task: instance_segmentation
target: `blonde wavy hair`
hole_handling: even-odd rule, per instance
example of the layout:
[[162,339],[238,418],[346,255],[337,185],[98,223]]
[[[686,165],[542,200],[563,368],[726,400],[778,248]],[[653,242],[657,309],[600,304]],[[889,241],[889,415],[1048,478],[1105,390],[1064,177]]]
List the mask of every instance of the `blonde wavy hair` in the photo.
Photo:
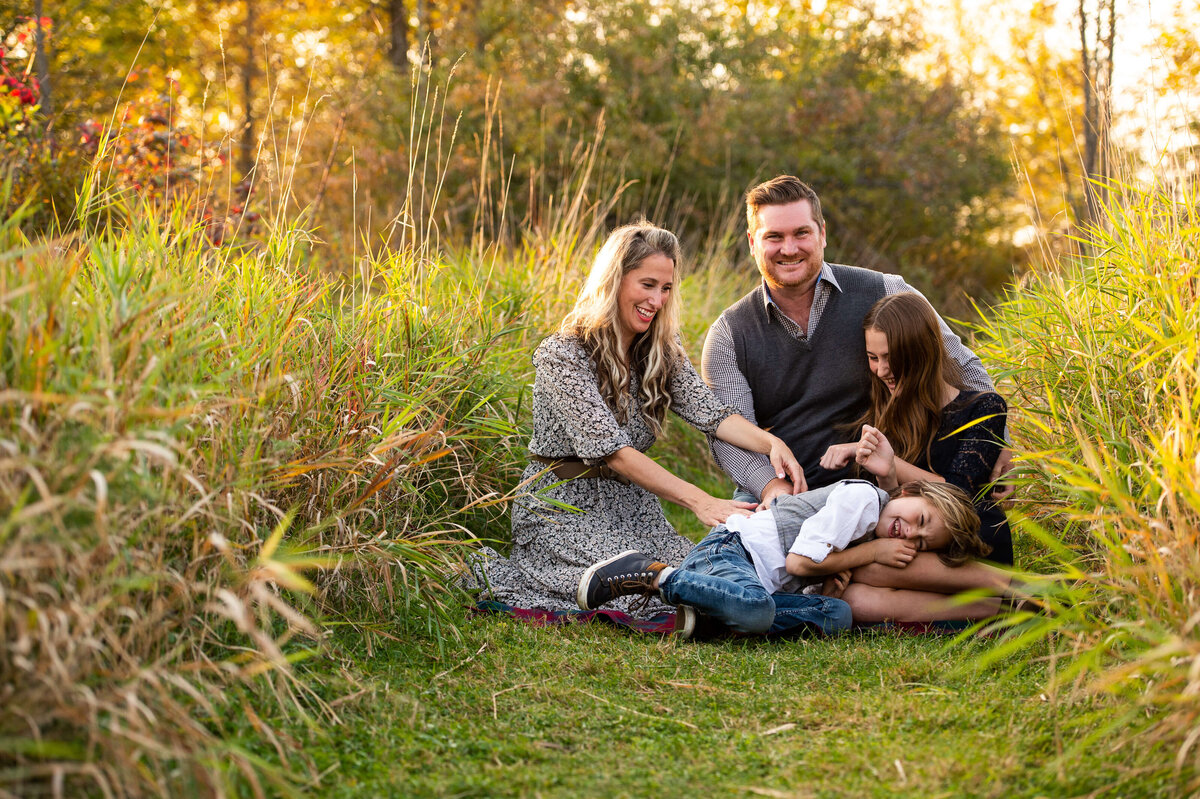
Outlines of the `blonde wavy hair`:
[[[685,356],[679,341],[678,273],[681,250],[676,235],[643,220],[613,230],[598,252],[586,282],[572,310],[561,323],[559,333],[583,340],[597,373],[601,393],[621,425],[629,421],[631,368],[640,372],[641,415],[657,436],[661,433],[661,424],[670,405],[670,382],[675,373],[677,361]],[[620,349],[618,296],[623,278],[647,258],[657,254],[664,255],[673,262],[673,290],[647,330],[635,336],[627,354]]]
[[986,557],[992,549],[979,535],[981,520],[969,496],[959,487],[949,483],[917,480],[907,482],[890,491],[889,498],[916,497],[924,498],[936,512],[941,516],[951,540],[948,547],[936,553],[943,564],[949,567],[958,567],[972,559]]

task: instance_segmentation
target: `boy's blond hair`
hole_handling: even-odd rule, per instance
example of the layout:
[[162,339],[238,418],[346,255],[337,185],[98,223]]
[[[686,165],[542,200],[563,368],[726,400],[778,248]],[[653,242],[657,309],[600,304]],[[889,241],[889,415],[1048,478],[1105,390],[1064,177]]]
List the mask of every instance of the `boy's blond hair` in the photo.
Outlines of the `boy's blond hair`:
[[943,519],[951,540],[947,548],[936,553],[941,561],[949,567],[961,566],[972,558],[982,558],[991,552],[991,547],[979,537],[980,518],[966,492],[951,483],[918,480],[907,482],[890,491],[888,496],[893,499],[905,497],[923,497]]

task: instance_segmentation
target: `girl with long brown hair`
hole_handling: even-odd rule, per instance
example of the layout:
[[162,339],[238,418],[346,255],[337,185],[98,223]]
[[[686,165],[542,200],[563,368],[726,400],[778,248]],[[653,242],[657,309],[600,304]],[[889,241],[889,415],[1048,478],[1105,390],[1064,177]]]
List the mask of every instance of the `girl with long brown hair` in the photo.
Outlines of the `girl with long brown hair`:
[[[946,481],[957,485],[971,496],[982,519],[981,536],[992,549],[991,559],[1008,565],[1013,562],[1011,534],[1002,510],[986,494],[993,468],[1003,448],[1007,408],[1004,399],[994,392],[973,392],[962,388],[945,353],[935,311],[920,294],[905,292],[884,297],[870,309],[863,322],[869,370],[873,373],[870,406],[855,428],[872,427],[884,434],[894,452],[897,477],[901,483],[913,480]],[[830,446],[821,465],[843,465],[856,458],[859,442]]]
[[[883,481],[923,480],[955,484],[970,496],[981,519],[980,535],[994,563],[1013,564],[1012,536],[1004,512],[988,494],[993,468],[1004,446],[1007,407],[1004,399],[994,392],[971,392],[961,386],[946,355],[936,313],[920,294],[908,292],[883,297],[868,311],[863,323],[869,369],[873,375],[870,406],[855,427],[862,431],[859,441],[830,446],[820,463],[826,468],[840,468],[854,460]],[[929,596],[1007,585],[1007,577],[980,564],[959,568],[949,566],[930,553],[920,553],[903,570],[875,565],[858,569],[841,579],[867,586],[930,592]],[[894,612],[898,594],[854,589],[844,595],[854,608],[856,621],[873,621]],[[887,453],[888,475],[879,474],[877,452]]]

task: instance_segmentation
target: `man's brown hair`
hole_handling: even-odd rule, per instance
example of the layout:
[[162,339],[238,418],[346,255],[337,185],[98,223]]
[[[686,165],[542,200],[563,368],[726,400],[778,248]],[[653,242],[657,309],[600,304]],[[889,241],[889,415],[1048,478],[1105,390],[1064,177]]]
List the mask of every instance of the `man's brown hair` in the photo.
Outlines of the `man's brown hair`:
[[746,194],[746,206],[748,231],[752,236],[758,227],[757,212],[761,207],[768,206],[786,205],[806,199],[811,207],[812,215],[818,226],[820,231],[824,231],[825,225],[821,207],[821,202],[816,192],[809,186],[794,176],[781,175],[752,187]]

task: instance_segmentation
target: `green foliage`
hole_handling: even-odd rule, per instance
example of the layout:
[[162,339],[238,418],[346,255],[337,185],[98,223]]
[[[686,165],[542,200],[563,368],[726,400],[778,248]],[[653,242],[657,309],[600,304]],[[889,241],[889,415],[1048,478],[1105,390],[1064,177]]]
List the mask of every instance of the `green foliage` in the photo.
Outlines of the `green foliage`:
[[[908,63],[922,41],[915,21],[899,14],[887,17],[860,0],[835,0],[819,12],[789,4],[771,13],[738,3],[634,2],[521,3],[483,2],[431,4],[413,46],[411,70],[400,72],[388,62],[384,18],[403,4],[362,3],[328,8],[287,2],[250,12],[242,2],[148,8],[139,2],[77,4],[55,20],[49,54],[49,82],[57,99],[46,128],[67,162],[88,157],[70,147],[81,124],[99,127],[123,119],[130,99],[147,92],[172,95],[171,129],[182,127],[230,164],[229,186],[248,177],[277,205],[286,202],[289,219],[302,211],[340,251],[395,245],[396,218],[438,211],[436,231],[443,240],[463,242],[482,229],[495,241],[543,230],[589,156],[604,177],[587,197],[588,204],[612,202],[607,223],[644,213],[695,240],[723,222],[746,185],[779,172],[799,173],[826,197],[831,227],[831,258],[930,278],[934,298],[994,290],[1007,279],[1016,253],[995,245],[1011,224],[1008,154],[996,119],[974,107],[965,88],[943,74],[920,78]],[[431,162],[447,164],[435,185],[425,168]],[[420,188],[416,198],[395,191],[404,186]],[[60,218],[71,204],[55,201]]]
[[[335,730],[297,732],[314,759],[314,771],[332,770],[311,788],[313,793],[339,797],[402,793],[407,796],[643,796],[654,793],[703,793],[716,796],[821,797],[962,796],[1003,797],[1116,796],[1104,790],[1124,773],[1136,773],[1146,752],[1136,745],[1112,749],[1117,738],[1103,726],[1115,703],[1102,697],[1046,697],[1044,665],[1020,669],[1011,677],[973,667],[972,658],[995,643],[985,639],[949,647],[945,638],[864,632],[831,639],[772,642],[757,638],[681,643],[596,625],[544,629],[492,616],[465,621],[464,638],[442,656],[409,642],[384,644],[368,651],[347,636],[334,637],[343,670],[329,676],[329,691],[351,698],[338,707],[343,724]],[[1179,785],[1169,779],[1146,779],[1133,796],[1177,796]]]
[[212,247],[206,229],[180,207],[167,215],[136,205],[102,216],[135,221],[124,228],[105,227],[52,242],[25,239],[14,216],[0,230],[0,559],[0,672],[7,711],[0,722],[0,782],[7,786],[42,786],[60,772],[74,789],[173,795],[226,792],[267,779],[282,789],[299,778],[280,770],[288,757],[262,762],[225,735],[228,719],[241,715],[227,686],[244,680],[290,714],[329,720],[334,714],[294,677],[293,664],[318,645],[321,623],[341,621],[447,637],[446,613],[459,599],[444,579],[468,540],[501,532],[502,493],[517,481],[516,384],[509,376],[513,327],[494,327],[487,305],[404,255],[366,265],[357,281],[329,280],[305,267],[304,232],[278,228],[258,247]]
[[[1056,614],[1018,628],[1034,640],[1050,634],[1062,656],[1061,682],[1116,693],[1137,709],[1116,721],[1126,736],[1144,733],[1168,750],[1146,767],[1151,774],[1181,771],[1190,792],[1198,790],[1196,732],[1200,727],[1197,682],[1200,642],[1196,627],[1200,553],[1200,313],[1197,297],[1200,230],[1195,189],[1111,185],[1103,227],[1090,230],[1079,243],[1079,252],[1032,276],[997,309],[982,330],[990,339],[980,350],[985,362],[996,364],[1010,386],[1011,424],[1020,449],[1030,514],[1042,523],[1025,525],[1047,544],[1052,569],[1061,572],[1063,585],[1051,602]],[[1061,544],[1038,529],[1042,526],[1063,539]]]
[[[919,79],[907,65],[921,38],[912,19],[882,17],[866,3],[832,2],[820,13],[788,5],[769,13],[735,5],[614,1],[577,3],[563,16],[535,16],[530,22],[546,24],[540,45],[520,58],[504,50],[467,51],[447,105],[468,151],[502,135],[490,170],[514,174],[505,211],[512,219],[537,218],[540,193],[525,186],[556,187],[574,164],[557,159],[602,129],[605,173],[633,182],[615,208],[618,219],[644,212],[692,237],[717,226],[752,182],[786,171],[812,182],[828,203],[831,259],[930,277],[935,297],[994,290],[1008,278],[1016,252],[996,245],[988,236],[1010,224],[1003,210],[1011,188],[1008,155],[994,118],[971,105],[964,90],[947,76]],[[474,169],[466,175],[450,173],[447,189],[451,196],[473,198],[483,173]],[[494,75],[504,83],[490,103],[480,102],[480,90]],[[469,169],[488,153],[467,153]],[[675,198],[670,219],[663,197]]]

